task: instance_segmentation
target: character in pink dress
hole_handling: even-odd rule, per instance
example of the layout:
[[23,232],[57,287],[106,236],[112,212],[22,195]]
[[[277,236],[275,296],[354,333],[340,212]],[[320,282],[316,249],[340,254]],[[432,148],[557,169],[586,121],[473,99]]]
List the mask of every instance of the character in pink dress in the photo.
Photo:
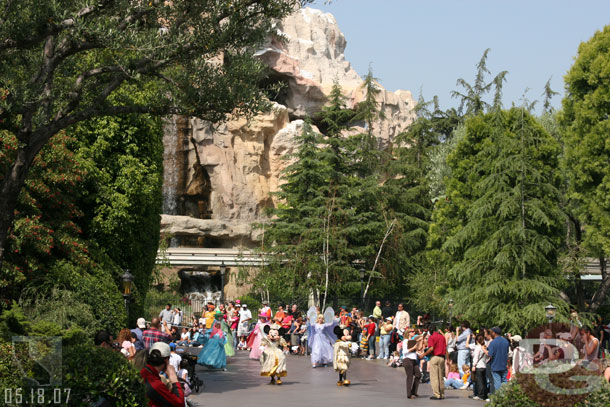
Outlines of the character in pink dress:
[[252,359],[259,360],[262,352],[261,345],[262,339],[266,337],[264,330],[264,326],[270,325],[269,317],[265,314],[260,314],[259,319],[248,340],[247,345],[251,350],[248,358]]

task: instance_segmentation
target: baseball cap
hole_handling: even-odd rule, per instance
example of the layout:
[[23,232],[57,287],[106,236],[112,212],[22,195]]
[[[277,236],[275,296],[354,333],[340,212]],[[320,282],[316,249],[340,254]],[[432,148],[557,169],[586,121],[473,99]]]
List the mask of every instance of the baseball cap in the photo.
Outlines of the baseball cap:
[[176,348],[176,344],[173,342],[172,341],[169,345],[169,346],[171,350],[175,350]]
[[491,332],[492,330],[495,334],[500,335],[501,335],[501,329],[498,327],[493,327],[492,329],[491,327]]
[[242,304],[242,306],[243,308],[247,308],[247,304],[243,303],[245,304]]
[[170,347],[167,343],[161,342],[155,342],[151,347],[149,351],[149,353],[153,351],[153,350],[157,350],[161,353],[161,357],[170,357],[171,353]]
[[520,335],[516,335],[512,337],[512,340],[515,342],[519,342],[523,339],[522,338]]
[[138,318],[136,324],[138,328],[142,329],[146,328],[146,322],[144,318]]

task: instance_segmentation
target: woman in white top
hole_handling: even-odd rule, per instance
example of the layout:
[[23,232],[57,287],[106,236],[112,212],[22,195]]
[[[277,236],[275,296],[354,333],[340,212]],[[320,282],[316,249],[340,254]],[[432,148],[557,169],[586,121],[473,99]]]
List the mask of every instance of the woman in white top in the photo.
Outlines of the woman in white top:
[[473,399],[480,400],[488,400],[487,389],[487,374],[486,370],[489,359],[485,352],[486,347],[485,344],[485,339],[483,335],[479,334],[476,337],[473,355],[472,369],[475,375],[475,384],[476,382],[475,393]]
[[[416,351],[420,349],[421,341],[416,339],[415,331],[408,327],[405,332],[405,338],[402,344],[403,366],[405,370],[406,376],[407,398],[414,399],[418,397],[417,393],[420,380],[422,375],[418,363]],[[416,343],[411,342],[412,347],[408,348],[408,342],[415,340]]]
[[172,325],[177,326],[181,325],[182,319],[182,311],[178,308],[177,308],[173,311],[172,324]]

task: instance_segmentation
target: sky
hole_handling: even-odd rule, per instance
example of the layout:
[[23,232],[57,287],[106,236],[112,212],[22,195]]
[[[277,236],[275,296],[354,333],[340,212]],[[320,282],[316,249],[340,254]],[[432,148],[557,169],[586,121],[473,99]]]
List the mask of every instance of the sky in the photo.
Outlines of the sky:
[[506,69],[509,73],[504,88],[503,105],[520,104],[524,94],[529,101],[539,100],[538,106],[542,105],[544,84],[551,78],[551,88],[561,93],[551,101],[556,108],[560,107],[564,91],[563,77],[572,65],[580,43],[591,38],[594,33],[610,23],[610,0],[528,0],[333,0],[329,5],[322,0],[316,0],[312,6],[334,15],[347,40],[346,58],[360,75],[364,76],[371,65],[374,75],[386,89],[393,91],[399,89],[411,90],[416,100],[421,91],[427,101],[437,94],[443,107],[457,106],[458,101],[450,96],[451,90],[460,90],[456,85],[456,79],[461,78],[472,84],[476,73],[476,65],[485,49],[490,48],[487,64],[492,76]]

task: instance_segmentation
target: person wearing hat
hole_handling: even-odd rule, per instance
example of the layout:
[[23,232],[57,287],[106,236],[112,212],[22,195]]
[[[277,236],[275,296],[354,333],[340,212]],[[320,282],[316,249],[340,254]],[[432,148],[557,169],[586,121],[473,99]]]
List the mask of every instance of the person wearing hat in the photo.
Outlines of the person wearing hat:
[[[149,401],[149,407],[184,407],[185,402],[183,385],[179,382],[176,371],[169,361],[171,356],[170,346],[166,343],[162,342],[156,342],[151,347],[147,356],[147,362],[140,372],[140,376],[144,379],[146,396]],[[163,381],[161,375],[162,371],[167,375],[168,383]]]
[[176,347],[177,349],[176,343],[172,342],[169,344],[171,353],[170,355],[170,359],[169,363],[173,366],[176,372],[180,371],[179,370],[180,363],[182,359],[182,357],[176,353]]
[[510,346],[508,340],[501,335],[501,329],[498,327],[492,327],[491,332],[492,340],[485,352],[490,358],[488,366],[491,370],[493,382],[493,392],[492,394],[499,390],[502,385],[507,382],[507,377],[508,371],[507,366],[508,358],[508,354]]
[[[511,341],[513,349],[512,371],[514,374],[518,373],[525,368],[533,366],[533,360],[532,355],[519,343],[524,339],[519,335],[515,335],[511,337]],[[566,343],[571,349],[571,338],[569,332],[566,332],[567,336],[560,335],[559,339],[565,342],[563,343],[560,342],[560,347]],[[567,358],[564,351],[564,358],[571,360],[571,355]]]
[[142,334],[144,329],[146,329],[146,323],[145,319],[140,317],[139,319],[138,317],[136,324],[136,328],[131,330],[132,334],[136,337],[136,342],[135,340],[134,345],[136,352],[145,348],[144,346]]
[[214,322],[215,316],[215,308],[214,303],[208,301],[207,305],[207,309],[204,314],[203,316],[205,320],[206,328],[207,330],[211,329]]

